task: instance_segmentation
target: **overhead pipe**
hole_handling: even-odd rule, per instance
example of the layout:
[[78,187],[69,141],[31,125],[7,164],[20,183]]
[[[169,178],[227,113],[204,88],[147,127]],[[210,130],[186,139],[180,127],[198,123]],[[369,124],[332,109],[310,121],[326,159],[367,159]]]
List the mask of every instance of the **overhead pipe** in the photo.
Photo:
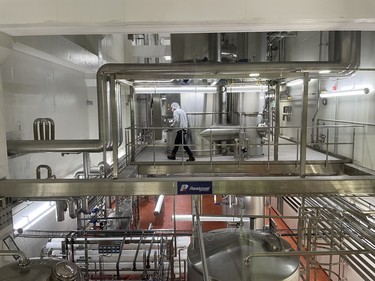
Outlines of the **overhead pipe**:
[[110,74],[114,74],[120,79],[139,79],[157,76],[166,79],[172,79],[181,76],[199,78],[235,76],[239,78],[248,78],[249,72],[259,72],[265,74],[271,74],[269,73],[280,74],[306,72],[317,72],[329,69],[342,75],[348,72],[352,72],[358,69],[360,52],[359,52],[360,34],[357,32],[342,32],[342,41],[339,59],[335,61],[323,62],[315,62],[307,61],[274,63],[272,62],[259,62],[231,64],[216,63],[202,64],[186,63],[158,64],[107,64],[102,66],[98,72]]

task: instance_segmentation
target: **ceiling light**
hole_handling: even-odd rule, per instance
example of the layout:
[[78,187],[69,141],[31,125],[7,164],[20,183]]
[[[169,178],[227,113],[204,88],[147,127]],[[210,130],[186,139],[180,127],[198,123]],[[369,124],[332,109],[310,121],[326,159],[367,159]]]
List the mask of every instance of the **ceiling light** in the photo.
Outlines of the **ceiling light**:
[[249,76],[252,77],[257,77],[261,75],[258,73],[250,73]]
[[240,86],[231,86],[227,87],[227,91],[230,92],[234,93],[239,92],[239,93],[246,92],[260,92],[264,90],[268,90],[266,89],[268,88],[262,85],[242,85]]
[[370,92],[368,88],[363,88],[365,89],[357,89],[341,91],[333,91],[323,92],[320,94],[320,98],[340,97],[347,96],[355,96],[368,94]]
[[[181,86],[179,87],[134,87],[134,94],[158,94],[179,93],[217,93],[217,86]],[[267,89],[267,87],[260,85],[240,85],[236,86],[228,86],[227,89],[228,92],[236,93],[245,92],[259,92]]]
[[[17,215],[14,216],[13,227],[16,230],[22,228],[23,230],[27,230],[28,229],[39,221],[46,216],[55,209],[55,202],[34,202],[33,205],[29,205],[29,210],[33,209],[26,214],[28,215],[17,216]],[[30,206],[34,207],[34,209],[31,208]]]
[[303,79],[295,79],[297,80],[293,80],[289,82],[287,82],[286,86],[291,87],[301,85],[303,84]]
[[319,74],[326,74],[331,73],[331,70],[323,70],[319,71]]
[[218,88],[209,86],[206,87],[202,86],[198,87],[192,86],[182,86],[180,87],[134,87],[134,93],[137,94],[158,94],[179,93],[193,93],[197,92],[208,93],[216,93]]

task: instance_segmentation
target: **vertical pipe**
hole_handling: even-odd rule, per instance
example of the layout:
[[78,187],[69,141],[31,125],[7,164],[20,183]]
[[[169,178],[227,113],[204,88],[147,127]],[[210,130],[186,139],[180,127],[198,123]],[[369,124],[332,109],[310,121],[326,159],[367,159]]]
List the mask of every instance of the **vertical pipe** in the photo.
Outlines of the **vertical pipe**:
[[319,143],[319,135],[320,131],[319,133],[320,120],[318,119],[317,118],[316,127],[316,138],[315,142],[318,143]]
[[337,124],[338,126],[337,122],[334,122],[335,127],[334,132],[334,154],[338,154],[338,150],[339,134],[338,129]]
[[300,138],[299,140],[300,135],[300,131],[298,127],[297,131],[296,142],[296,155],[297,153],[296,162],[296,167],[298,167],[299,157],[299,146]]
[[49,118],[47,119],[45,119],[45,139],[47,140],[51,140],[50,135],[50,123]]
[[300,156],[300,177],[304,178],[306,175],[306,161],[307,139],[307,121],[308,99],[308,91],[309,73],[305,72],[304,74],[303,85],[303,95],[302,102],[301,131],[301,135]]
[[210,145],[209,143],[210,151],[210,166],[212,170],[213,166],[213,161],[212,163],[213,158],[213,154],[212,149],[213,151],[214,147],[212,139],[212,130],[210,130]]
[[83,167],[84,179],[89,179],[90,173],[90,154],[87,152],[83,152]]
[[[130,119],[131,123],[130,134],[131,134],[130,138],[130,142],[131,162],[134,162],[135,160],[136,153],[135,150],[136,148],[135,143],[136,139],[135,130],[135,102],[134,89],[132,86],[130,89]],[[147,113],[147,108],[146,111]]]
[[53,120],[51,119],[49,119],[51,128],[51,140],[55,140],[55,124]]
[[39,122],[39,136],[40,140],[45,140],[45,136],[44,127],[45,123],[43,119],[42,118]]
[[221,62],[221,34],[219,33],[211,33],[213,34],[209,34],[208,45],[208,52],[209,60],[214,61]]
[[[121,197],[117,196],[115,198],[115,217],[119,217],[120,215],[120,207],[119,209],[120,203],[120,198]],[[114,226],[115,224],[116,229],[120,229],[120,221],[119,219],[115,219],[114,222]]]
[[326,143],[326,156],[325,163],[325,167],[327,167],[328,163],[328,158],[329,142],[329,128],[327,128]]
[[355,127],[353,128],[352,139],[352,154],[351,152],[352,163],[354,163],[354,159],[355,147],[355,139],[356,135],[355,131]]
[[89,264],[88,247],[88,243],[87,236],[88,236],[85,232],[85,241],[84,239],[85,243],[85,270],[86,274],[85,275],[88,281],[89,275]]
[[274,136],[275,134],[274,141],[274,161],[278,161],[279,140],[280,130],[280,86],[278,82],[276,86],[275,101],[276,101],[275,106],[275,123]]
[[301,200],[301,206],[298,211],[298,225],[297,227],[298,231],[297,250],[300,251],[303,247],[303,242],[304,232],[305,232],[303,228],[304,221],[303,218],[303,214],[305,206],[305,197],[302,197]]
[[111,108],[110,112],[111,112],[110,116],[111,116],[112,145],[113,149],[112,154],[113,165],[112,178],[117,179],[118,177],[119,168],[118,153],[118,124],[117,107],[116,98],[115,79],[114,75],[110,75],[110,104]]
[[108,146],[107,137],[108,134],[107,129],[108,125],[107,121],[108,117],[107,102],[107,77],[103,77],[100,81],[99,89],[98,94],[98,101],[99,107],[98,105],[99,117],[99,132],[100,136],[99,136],[103,143],[103,163],[104,167],[103,174],[104,172],[104,177],[107,177],[107,171],[108,167],[107,160],[107,144]]
[[121,87],[119,83],[116,83],[115,87],[116,97],[117,114],[118,126],[118,146],[119,146],[123,143],[124,137],[123,127],[123,123],[122,118],[123,120],[122,104]]
[[198,202],[197,195],[193,195],[193,199],[195,208],[196,216],[196,224],[197,228],[198,240],[200,250],[201,258],[202,262],[203,272],[204,281],[210,281],[210,277],[209,276],[207,263],[206,258],[206,254],[204,244],[203,236],[200,219],[199,217]]
[[37,126],[38,121],[37,120],[39,119],[35,119],[33,123],[33,128],[34,140],[38,140],[39,139],[38,130],[38,124]]
[[268,124],[267,139],[268,139],[267,142],[267,167],[269,171],[270,168],[270,131],[271,129],[269,125]]
[[54,201],[56,202],[56,220],[59,222],[64,221],[64,218],[66,206],[66,202],[63,200]]
[[177,234],[176,218],[176,197],[177,196],[173,195],[173,211],[174,219],[173,217],[174,236],[175,256],[177,255],[177,237],[176,232]]
[[219,114],[218,119],[219,117],[218,124],[221,125],[227,125],[227,88],[224,86],[219,86],[218,89],[218,104]]

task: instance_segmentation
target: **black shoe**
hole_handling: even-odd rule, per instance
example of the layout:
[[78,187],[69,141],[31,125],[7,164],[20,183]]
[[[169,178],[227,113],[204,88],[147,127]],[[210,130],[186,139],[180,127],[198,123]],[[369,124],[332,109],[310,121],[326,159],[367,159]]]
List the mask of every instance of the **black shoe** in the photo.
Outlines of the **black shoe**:
[[194,155],[193,157],[192,155],[190,156],[189,157],[186,161],[195,161]]
[[176,157],[173,155],[169,155],[166,157],[170,160],[176,160]]

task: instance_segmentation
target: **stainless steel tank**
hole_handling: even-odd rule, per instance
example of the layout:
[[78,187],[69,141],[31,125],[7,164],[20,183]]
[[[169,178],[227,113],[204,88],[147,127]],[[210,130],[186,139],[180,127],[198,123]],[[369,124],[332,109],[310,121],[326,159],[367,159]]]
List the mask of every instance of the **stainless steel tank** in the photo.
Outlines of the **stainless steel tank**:
[[[277,256],[277,252],[292,251],[291,245],[283,239],[277,236],[266,233],[248,230],[232,229],[222,229],[204,233],[204,242],[209,276],[216,281],[282,281],[298,281],[299,275],[299,258],[294,256]],[[195,249],[191,243],[188,248],[188,281],[197,281],[204,280],[202,272],[203,270],[198,242],[195,242]],[[257,253],[272,254],[269,256],[248,258],[253,253]],[[249,262],[244,262],[247,257]]]
[[15,262],[6,265],[0,268],[0,280],[15,281],[83,281],[84,279],[82,274],[78,266],[71,262],[67,260],[47,258],[30,258],[28,266],[21,267]]
[[[241,215],[245,216],[264,215],[264,197],[254,196],[241,196],[229,195],[223,198],[222,211],[224,215],[235,216],[241,216]],[[252,229],[250,221],[244,222],[244,228],[251,229],[260,230],[264,228],[264,219],[260,218],[256,218]]]
[[259,157],[263,156],[263,148],[262,139],[257,132],[257,127],[262,121],[262,113],[264,105],[264,94],[260,92],[252,92],[248,93],[241,93],[242,97],[240,106],[243,113],[241,124],[242,126],[247,127],[246,131],[246,135],[249,141],[248,153],[250,157]]

